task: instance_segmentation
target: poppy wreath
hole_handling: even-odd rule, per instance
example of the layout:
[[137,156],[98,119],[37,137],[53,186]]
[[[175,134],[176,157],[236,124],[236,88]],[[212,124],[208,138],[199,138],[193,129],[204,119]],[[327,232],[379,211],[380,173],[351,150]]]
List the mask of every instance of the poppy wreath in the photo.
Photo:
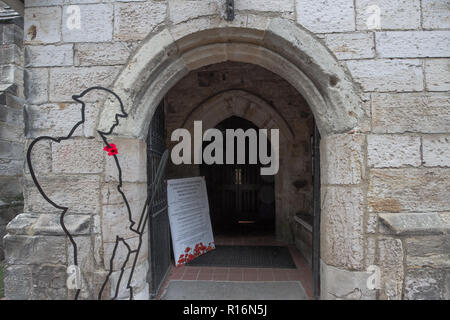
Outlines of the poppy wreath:
[[214,244],[213,242],[206,246],[201,242],[196,244],[193,250],[190,247],[186,247],[184,254],[181,254],[177,262],[177,266],[187,263],[191,261],[195,258],[205,253],[214,249]]

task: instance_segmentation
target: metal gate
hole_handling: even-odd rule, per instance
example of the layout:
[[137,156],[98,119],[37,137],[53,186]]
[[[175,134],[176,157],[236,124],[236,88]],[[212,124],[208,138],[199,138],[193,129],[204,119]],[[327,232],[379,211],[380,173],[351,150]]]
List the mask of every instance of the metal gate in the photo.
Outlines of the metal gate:
[[166,183],[164,182],[167,173],[163,172],[162,181],[157,190],[152,190],[151,182],[154,181],[161,158],[166,149],[165,132],[164,105],[162,101],[157,108],[150,124],[147,140],[147,172],[148,190],[149,194],[156,192],[154,200],[149,212],[149,261],[150,268],[148,276],[148,281],[150,284],[150,291],[152,299],[156,296],[169,270],[171,261],[171,256],[170,233],[167,206]]

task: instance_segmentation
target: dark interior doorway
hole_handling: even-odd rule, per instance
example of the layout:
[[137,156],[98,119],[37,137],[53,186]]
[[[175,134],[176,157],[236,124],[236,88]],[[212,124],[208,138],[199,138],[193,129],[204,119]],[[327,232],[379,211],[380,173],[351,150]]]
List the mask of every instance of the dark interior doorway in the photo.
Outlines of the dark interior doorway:
[[[235,159],[234,164],[215,164],[211,165],[201,164],[200,169],[200,174],[205,176],[208,194],[212,226],[215,235],[238,235],[273,234],[275,230],[275,201],[274,176],[261,176],[260,171],[261,165],[259,161],[255,164],[249,164],[249,142],[246,138],[245,149],[246,159],[245,164],[237,164],[237,158],[236,142],[234,155]],[[215,128],[222,131],[225,138],[225,129],[255,129],[257,133],[258,128],[251,122],[238,116],[232,116],[219,123]],[[226,149],[224,144],[223,154],[226,159]],[[211,142],[207,142],[203,144],[204,149]],[[270,142],[268,142],[268,150],[270,150]]]

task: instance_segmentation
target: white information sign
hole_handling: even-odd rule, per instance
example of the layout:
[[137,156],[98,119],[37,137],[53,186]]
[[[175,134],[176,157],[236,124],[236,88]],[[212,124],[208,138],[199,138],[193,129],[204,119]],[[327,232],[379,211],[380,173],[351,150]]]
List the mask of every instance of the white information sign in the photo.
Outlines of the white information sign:
[[169,217],[175,262],[177,266],[184,264],[201,255],[215,248],[211,224],[206,186],[204,177],[192,177],[194,178],[172,179],[167,181],[168,213]]

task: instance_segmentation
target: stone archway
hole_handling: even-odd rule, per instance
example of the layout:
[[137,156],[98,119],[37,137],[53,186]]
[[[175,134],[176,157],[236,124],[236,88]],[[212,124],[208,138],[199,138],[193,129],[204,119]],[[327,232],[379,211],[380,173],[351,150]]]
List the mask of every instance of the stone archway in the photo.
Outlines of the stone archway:
[[280,129],[280,133],[282,138],[288,141],[294,139],[294,133],[291,127],[279,112],[266,101],[254,94],[243,90],[229,90],[210,97],[205,101],[193,109],[189,115],[183,121],[181,127],[185,128],[192,132],[193,128],[193,122],[197,120],[202,120],[204,129],[213,128],[221,121],[233,115],[239,116],[252,122],[259,127],[268,129],[275,128]]
[[288,192],[288,187],[283,181],[289,173],[288,167],[283,165],[290,153],[295,134],[290,125],[276,109],[266,101],[260,97],[244,90],[238,90],[234,89],[221,92],[210,97],[194,108],[183,120],[180,127],[187,129],[194,135],[194,121],[202,121],[203,130],[213,128],[222,121],[232,116],[237,116],[252,122],[259,128],[272,129],[279,129],[280,134],[279,143],[280,171],[275,175],[276,219],[276,234],[278,239],[288,241],[292,238],[291,230],[285,226],[289,225],[288,214],[281,214],[283,206],[287,200],[285,196]]
[[[127,111],[131,116],[117,129],[119,135],[143,138],[146,134],[148,124],[157,105],[162,98],[173,85],[190,71],[206,65],[227,61],[245,62],[259,65],[281,76],[294,86],[306,99],[312,110],[322,136],[349,131],[358,126],[363,117],[362,107],[350,76],[339,64],[331,52],[307,31],[291,21],[286,19],[260,16],[243,26],[238,27],[218,19],[205,17],[196,19],[164,29],[158,33],[150,36],[137,51],[119,75],[113,86],[113,90],[127,102]],[[100,117],[99,129],[104,129],[116,109],[107,102]]]
[[[333,279],[340,276],[351,287],[361,288],[362,295],[366,295],[364,264],[364,233],[363,229],[365,193],[367,182],[363,168],[365,156],[365,134],[360,134],[359,129],[365,119],[361,101],[351,77],[322,43],[302,27],[287,19],[256,16],[243,26],[225,22],[216,17],[204,17],[169,27],[149,36],[129,61],[115,81],[112,89],[124,100],[129,117],[118,126],[116,134],[127,141],[129,145],[138,145],[140,150],[146,146],[141,142],[146,136],[150,120],[157,105],[172,86],[191,71],[210,64],[228,61],[256,64],[284,78],[304,97],[311,109],[322,137],[321,150],[322,191],[321,202],[321,276],[322,296],[326,298],[341,290],[335,286]],[[111,101],[106,101],[99,119],[98,130],[104,130],[117,111]]]

